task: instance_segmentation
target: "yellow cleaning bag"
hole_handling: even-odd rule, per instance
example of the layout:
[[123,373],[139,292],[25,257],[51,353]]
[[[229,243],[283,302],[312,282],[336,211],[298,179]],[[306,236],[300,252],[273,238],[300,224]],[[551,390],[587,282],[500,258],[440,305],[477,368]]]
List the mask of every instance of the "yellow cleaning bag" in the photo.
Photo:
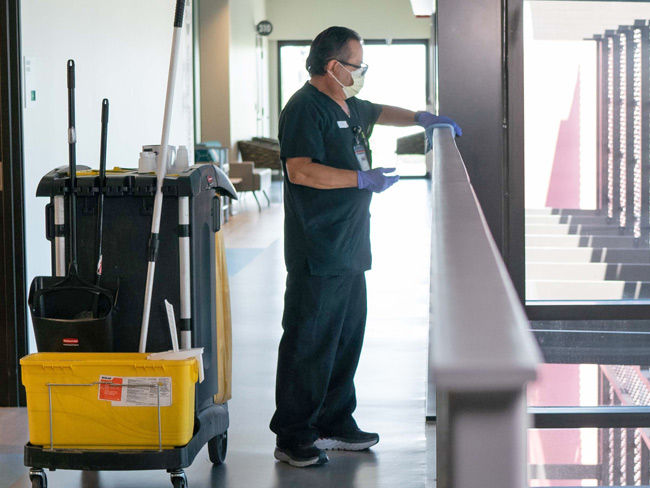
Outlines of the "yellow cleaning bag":
[[231,386],[232,374],[232,347],[231,316],[230,295],[224,238],[218,231],[215,235],[216,291],[217,339],[218,383],[218,392],[214,398],[215,403],[226,403],[232,396]]

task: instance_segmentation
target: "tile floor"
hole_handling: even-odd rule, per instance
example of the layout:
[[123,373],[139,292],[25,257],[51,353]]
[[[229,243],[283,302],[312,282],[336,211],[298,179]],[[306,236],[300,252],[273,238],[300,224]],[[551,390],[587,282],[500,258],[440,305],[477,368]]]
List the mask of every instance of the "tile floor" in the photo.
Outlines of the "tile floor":
[[[233,321],[233,399],[229,402],[230,414],[229,447],[225,464],[214,468],[208,459],[207,449],[202,450],[186,473],[191,487],[258,488],[377,488],[381,487],[418,488],[435,486],[435,428],[425,423],[425,399],[429,305],[430,184],[424,180],[403,180],[386,192],[375,196],[372,206],[373,270],[368,273],[369,314],[365,345],[356,379],[358,398],[357,420],[362,428],[379,432],[382,441],[370,451],[358,453],[331,453],[329,465],[300,470],[273,459],[274,437],[267,426],[274,409],[274,379],[281,320],[285,276],[282,238],[283,218],[279,183],[274,183],[272,205],[259,212],[253,198],[249,195],[233,205],[235,213],[223,229],[228,254]],[[0,408],[0,488],[25,488],[31,486],[22,458],[22,447],[28,438],[26,410],[21,408]],[[105,472],[59,471],[47,473],[50,487],[143,488],[172,486],[165,471]]]

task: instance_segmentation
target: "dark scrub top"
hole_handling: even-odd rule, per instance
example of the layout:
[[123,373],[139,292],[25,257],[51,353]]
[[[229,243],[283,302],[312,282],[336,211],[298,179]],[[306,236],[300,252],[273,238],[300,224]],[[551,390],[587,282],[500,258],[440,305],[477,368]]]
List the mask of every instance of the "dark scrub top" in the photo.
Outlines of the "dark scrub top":
[[[339,169],[361,170],[354,148],[357,140],[365,141],[366,153],[370,161],[370,152],[366,142],[382,110],[381,106],[352,97],[346,100],[351,114],[350,118],[335,101],[308,82],[293,95],[281,113],[279,121],[279,136],[284,175],[285,239],[285,260],[288,271],[324,276],[360,273],[370,269],[371,265],[369,210],[372,192],[355,188],[331,189],[323,190],[292,184],[288,179],[286,168],[286,158],[309,157],[315,162]],[[359,128],[365,133],[357,138]]]

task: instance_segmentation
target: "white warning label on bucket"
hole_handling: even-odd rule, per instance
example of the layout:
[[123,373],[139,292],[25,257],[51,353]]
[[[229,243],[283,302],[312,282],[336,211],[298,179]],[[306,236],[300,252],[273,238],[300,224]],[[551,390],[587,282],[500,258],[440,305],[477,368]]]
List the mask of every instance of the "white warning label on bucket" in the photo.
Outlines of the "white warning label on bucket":
[[113,406],[158,406],[158,395],[160,395],[160,407],[167,407],[172,405],[172,379],[169,377],[119,377],[104,375],[100,375],[98,393],[98,399],[104,401],[110,401]]

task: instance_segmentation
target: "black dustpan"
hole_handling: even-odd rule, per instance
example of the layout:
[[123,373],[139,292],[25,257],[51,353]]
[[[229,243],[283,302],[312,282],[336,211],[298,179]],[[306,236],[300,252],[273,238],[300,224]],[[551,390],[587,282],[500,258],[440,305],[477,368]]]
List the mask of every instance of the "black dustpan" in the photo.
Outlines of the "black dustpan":
[[[69,164],[69,201],[70,205],[69,234],[70,263],[66,277],[36,277],[31,284],[28,302],[32,318],[38,350],[42,352],[109,352],[113,350],[113,318],[117,296],[117,290],[113,293],[107,289],[83,280],[79,275],[77,258],[76,237],[76,139],[74,110],[74,62],[69,60],[68,68]],[[103,149],[100,164],[105,167],[105,153]],[[103,140],[106,132],[102,130]],[[104,115],[101,122],[105,123]],[[105,147],[104,140],[101,147]]]

